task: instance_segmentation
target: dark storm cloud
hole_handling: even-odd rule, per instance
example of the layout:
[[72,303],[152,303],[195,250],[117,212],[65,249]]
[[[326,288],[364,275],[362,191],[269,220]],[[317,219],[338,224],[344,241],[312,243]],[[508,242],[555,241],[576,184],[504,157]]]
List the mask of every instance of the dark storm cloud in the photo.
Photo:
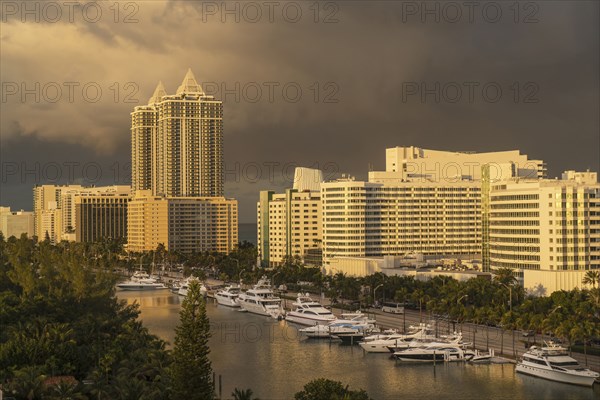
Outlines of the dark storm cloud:
[[[301,3],[302,19],[292,24],[276,12],[271,23],[264,16],[258,24],[247,20],[207,13],[207,6],[222,2],[136,2],[135,23],[123,23],[123,17],[135,9],[120,9],[119,24],[107,8],[102,19],[94,24],[77,17],[73,24],[63,21],[53,24],[22,23],[13,19],[2,25],[2,82],[99,82],[104,96],[95,104],[82,98],[54,103],[23,101],[17,94],[2,102],[1,135],[3,160],[53,160],[61,162],[77,154],[106,163],[129,161],[129,114],[135,105],[145,104],[160,79],[170,93],[175,91],[189,65],[198,79],[225,101],[225,155],[228,172],[227,195],[239,198],[241,221],[253,221],[258,189],[280,189],[291,184],[283,169],[291,163],[309,166],[334,165],[335,172],[346,172],[365,178],[369,166],[384,168],[384,148],[404,144],[436,149],[486,151],[518,149],[534,158],[547,160],[551,176],[565,169],[599,169],[598,2],[521,2],[516,24],[510,2],[496,2],[504,12],[497,22],[486,21],[480,11],[488,2],[480,2],[472,23],[464,17],[457,23],[448,22],[443,14],[437,23],[434,16],[409,15],[407,7],[443,7],[449,2],[332,2],[338,9],[321,9],[316,24],[311,3]],[[432,95],[406,95],[413,82],[421,89],[462,87],[463,95],[455,104],[443,95],[438,103]],[[4,182],[0,201],[18,207],[30,204],[30,184],[25,190]],[[480,89],[486,85],[502,88],[502,96],[495,103],[484,97]],[[286,84],[301,88],[303,94],[296,103],[281,91]],[[468,101],[465,84],[477,84],[473,101]],[[136,104],[123,101],[132,92],[124,86],[132,82]],[[263,89],[259,101],[253,102],[253,84]],[[273,99],[268,98],[267,82],[276,82]],[[335,23],[322,23],[332,10]],[[258,178],[251,171],[257,164],[261,168]],[[537,23],[525,23],[526,16],[533,16]],[[526,9],[524,4],[536,4],[537,10]],[[268,177],[269,168],[274,168],[274,178]],[[239,2],[239,8],[253,2]]]

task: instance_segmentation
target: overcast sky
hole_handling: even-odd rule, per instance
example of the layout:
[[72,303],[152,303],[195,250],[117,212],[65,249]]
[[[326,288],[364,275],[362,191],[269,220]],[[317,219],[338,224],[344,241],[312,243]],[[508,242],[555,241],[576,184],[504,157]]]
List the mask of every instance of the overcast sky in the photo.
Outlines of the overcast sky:
[[0,64],[2,87],[0,134],[2,166],[0,205],[32,209],[31,191],[34,184],[76,182],[102,184],[129,184],[130,136],[130,113],[135,105],[146,104],[159,80],[173,94],[190,66],[205,89],[224,101],[226,195],[240,200],[240,222],[254,222],[258,190],[290,187],[294,166],[321,166],[330,178],[346,172],[365,179],[369,168],[384,169],[385,148],[403,145],[445,150],[491,151],[517,149],[535,159],[545,159],[552,177],[567,169],[600,169],[599,84],[599,7],[597,1],[482,2],[436,2],[346,1],[318,3],[306,2],[202,2],[142,1],[104,2],[70,7],[62,2],[2,2]]

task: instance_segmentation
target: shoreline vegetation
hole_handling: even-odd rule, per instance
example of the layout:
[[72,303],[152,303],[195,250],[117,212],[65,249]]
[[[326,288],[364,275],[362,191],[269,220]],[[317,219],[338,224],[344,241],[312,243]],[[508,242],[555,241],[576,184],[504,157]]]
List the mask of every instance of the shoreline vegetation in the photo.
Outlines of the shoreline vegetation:
[[[203,279],[209,276],[225,281],[255,282],[261,274],[268,274],[274,285],[286,285],[289,290],[325,294],[337,307],[366,308],[374,302],[373,287],[381,299],[392,299],[420,311],[440,315],[457,323],[470,322],[532,332],[533,338],[542,331],[561,339],[571,348],[587,353],[600,335],[600,293],[597,270],[586,274],[586,283],[591,289],[555,292],[549,297],[531,297],[517,283],[510,270],[498,270],[492,280],[476,278],[463,282],[450,278],[437,277],[427,281],[419,281],[411,277],[386,276],[379,273],[361,279],[340,274],[325,276],[320,269],[302,266],[299,259],[288,258],[283,266],[270,270],[256,268],[256,246],[243,241],[235,251],[227,255],[208,252],[186,255],[168,252],[160,245],[155,251],[143,254],[128,254],[123,249],[123,242],[107,240],[95,243],[62,242],[55,245],[46,240],[38,242],[25,236],[6,239],[0,235],[0,382],[5,397],[20,399],[175,399],[190,383],[185,370],[205,371],[202,390],[212,392],[196,398],[215,398],[208,352],[208,320],[203,300],[186,299],[182,308],[174,349],[167,351],[165,342],[149,332],[138,319],[138,305],[127,305],[115,297],[115,285],[120,276],[115,271],[132,272],[137,269],[175,268]],[[351,390],[341,382],[320,379],[308,383],[296,395],[296,399],[346,398],[360,400],[370,398],[362,389]],[[237,389],[230,395],[235,399],[254,399],[251,389]]]

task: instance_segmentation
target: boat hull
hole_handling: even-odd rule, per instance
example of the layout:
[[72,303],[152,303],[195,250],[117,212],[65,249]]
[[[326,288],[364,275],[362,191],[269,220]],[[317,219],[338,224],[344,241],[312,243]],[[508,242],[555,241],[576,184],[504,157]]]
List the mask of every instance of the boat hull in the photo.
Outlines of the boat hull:
[[347,345],[352,345],[359,344],[360,341],[364,338],[364,334],[360,333],[357,333],[353,334],[345,334],[331,335],[340,340],[341,340],[342,344]]
[[122,285],[124,284],[119,284],[115,286],[119,289],[129,291],[142,291],[159,290],[168,289],[168,287],[164,286],[156,286],[142,285],[130,284]]
[[[371,342],[361,342],[360,345],[363,350],[367,352],[374,353],[387,353],[399,351],[406,349],[409,346],[408,343],[403,347],[399,347],[401,342],[395,343],[395,341],[388,341],[384,342],[376,341]],[[393,350],[391,349],[393,346]]]
[[294,323],[307,326],[322,325],[326,325],[333,321],[336,318],[330,319],[318,319],[308,318],[304,316],[299,315],[293,312],[289,312],[286,316],[286,320]]
[[593,376],[586,376],[571,374],[559,371],[539,368],[538,368],[520,363],[515,368],[516,372],[548,380],[564,383],[582,386],[592,387],[596,378]]
[[271,317],[276,319],[281,318],[283,314],[280,308],[277,310],[270,310],[266,308],[259,304],[248,303],[244,301],[240,301],[240,307],[248,312],[260,315]]
[[470,360],[471,355],[467,356],[463,351],[446,350],[434,351],[429,350],[421,351],[412,351],[411,349],[394,353],[394,356],[397,360],[407,362],[442,362],[465,361]]
[[330,338],[331,336],[329,327],[325,325],[315,325],[317,326],[306,328],[300,329],[299,332],[309,338],[321,339]]
[[439,352],[435,354],[407,354],[403,355],[399,354],[395,354],[394,356],[398,361],[409,362],[418,362],[427,363],[436,361],[437,362],[445,362],[445,357],[444,353]]
[[230,299],[232,298],[222,296],[217,293],[213,296],[219,305],[227,306],[229,307],[236,308],[240,307],[240,304],[235,300],[237,299]]

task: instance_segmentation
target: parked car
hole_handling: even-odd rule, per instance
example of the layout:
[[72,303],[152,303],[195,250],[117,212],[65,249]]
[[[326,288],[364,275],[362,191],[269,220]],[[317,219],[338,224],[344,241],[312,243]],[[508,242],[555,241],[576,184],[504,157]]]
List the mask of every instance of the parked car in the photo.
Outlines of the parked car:
[[522,336],[525,337],[533,337],[535,335],[535,331],[533,330],[525,330],[527,331],[523,331]]

